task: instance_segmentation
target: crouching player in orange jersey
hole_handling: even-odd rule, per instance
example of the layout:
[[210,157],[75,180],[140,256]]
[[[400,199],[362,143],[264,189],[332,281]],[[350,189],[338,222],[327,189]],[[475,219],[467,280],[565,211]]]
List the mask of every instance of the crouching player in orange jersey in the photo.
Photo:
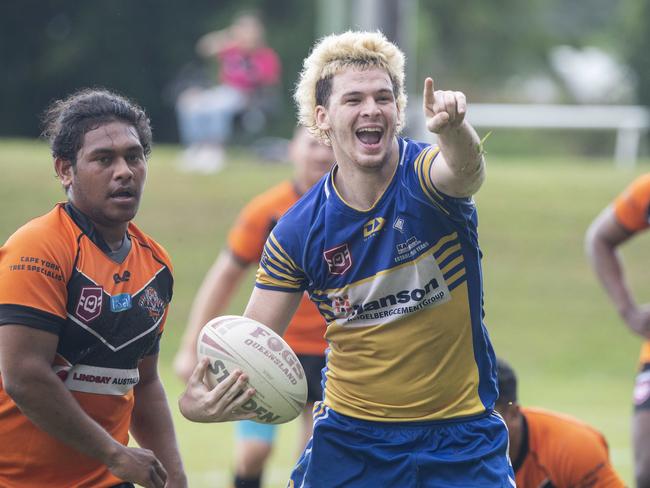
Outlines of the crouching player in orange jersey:
[[503,417],[508,427],[510,440],[509,451],[515,474],[517,488],[621,488],[625,486],[610,463],[608,455],[608,448],[605,438],[593,428],[576,419],[569,416],[537,408],[526,408],[519,406],[517,398],[517,379],[514,371],[504,360],[497,361],[499,396],[495,408]]
[[[228,237],[228,249],[221,252],[205,279],[195,299],[183,341],[174,361],[175,372],[187,382],[197,362],[196,343],[201,327],[213,317],[223,314],[232,296],[249,266],[258,263],[269,233],[280,218],[307,190],[329,171],[334,161],[332,149],[322,144],[303,127],[297,127],[289,147],[289,156],[295,166],[293,180],[280,183],[252,200],[241,212]],[[324,338],[326,323],[315,306],[305,294],[298,310],[286,332],[284,338],[297,354],[305,371],[308,384],[308,402],[302,417],[302,434],[299,440],[300,451],[304,447],[312,432],[311,410],[313,403],[322,400],[321,371],[325,365],[325,351],[327,344]],[[237,444],[235,456],[235,488],[259,488],[265,463],[271,452],[276,427],[244,420],[237,424]]]

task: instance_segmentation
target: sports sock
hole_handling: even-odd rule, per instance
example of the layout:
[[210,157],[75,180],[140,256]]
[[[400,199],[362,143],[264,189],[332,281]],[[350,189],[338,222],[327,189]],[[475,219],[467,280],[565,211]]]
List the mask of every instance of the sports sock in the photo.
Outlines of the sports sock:
[[261,479],[260,477],[249,479],[245,479],[240,477],[236,474],[234,481],[234,488],[261,488]]

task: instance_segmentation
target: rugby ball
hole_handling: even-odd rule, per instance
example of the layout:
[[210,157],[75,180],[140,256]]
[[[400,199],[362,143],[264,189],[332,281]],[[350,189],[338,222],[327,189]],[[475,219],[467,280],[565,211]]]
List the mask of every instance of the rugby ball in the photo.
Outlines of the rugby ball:
[[222,381],[235,369],[239,369],[246,373],[249,379],[248,384],[256,390],[256,394],[240,408],[247,412],[253,412],[257,415],[252,420],[260,423],[273,424],[285,423],[297,417],[304,408],[307,398],[307,384],[304,371],[296,355],[282,338],[268,327],[254,320],[239,316],[221,316],[211,320],[202,329],[197,342],[197,351],[199,359],[206,357],[211,361],[205,380],[212,388]]

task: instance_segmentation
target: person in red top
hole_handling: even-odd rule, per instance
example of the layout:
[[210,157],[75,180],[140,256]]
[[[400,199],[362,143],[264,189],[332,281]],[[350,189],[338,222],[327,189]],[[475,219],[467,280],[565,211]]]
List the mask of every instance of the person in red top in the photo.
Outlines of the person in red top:
[[638,488],[650,488],[650,304],[637,304],[625,280],[623,264],[619,256],[618,248],[632,237],[645,231],[650,225],[650,174],[644,174],[632,182],[608,207],[604,209],[592,223],[586,235],[586,247],[595,273],[621,317],[630,330],[644,339],[639,358],[639,369],[636,379],[633,398],[634,406],[633,429],[633,439],[635,458],[635,475]]
[[517,397],[517,377],[511,366],[501,359],[497,359],[497,368],[499,396],[495,408],[503,417],[508,427],[510,443],[509,453],[515,474],[516,486],[520,488],[624,488],[624,484],[610,463],[607,443],[603,435],[588,425],[570,416],[538,408],[520,407]]
[[219,66],[218,85],[209,89],[191,88],[180,94],[177,104],[177,110],[181,140],[188,148],[184,154],[184,169],[211,172],[221,168],[222,146],[230,138],[235,117],[241,116],[243,127],[250,132],[260,132],[277,99],[276,88],[280,81],[281,63],[275,51],[265,44],[264,35],[265,29],[259,17],[253,13],[243,13],[236,17],[231,26],[226,29],[207,33],[200,38],[196,46],[197,53],[204,58],[217,60]]
[[252,13],[244,13],[237,17],[228,29],[207,33],[200,38],[197,44],[197,50],[200,55],[206,58],[216,58],[219,63],[219,82],[248,94],[267,87],[275,85],[279,82],[280,70],[280,61],[275,51],[265,44],[264,37],[264,28],[259,17]]
[[[335,159],[330,148],[318,142],[305,128],[298,127],[289,146],[289,155],[295,166],[293,180],[283,182],[256,197],[243,208],[228,235],[228,248],[221,252],[205,278],[196,296],[182,343],[174,362],[175,370],[180,377],[187,381],[197,363],[196,342],[202,326],[212,318],[224,313],[232,296],[250,265],[257,265],[269,233],[280,218],[303,194],[330,169]],[[305,295],[286,333],[283,337],[297,354],[305,370],[308,383],[308,403],[302,416],[302,434],[299,442],[301,450],[311,435],[312,419],[310,413],[314,402],[321,400],[322,392],[320,373],[325,364],[324,354],[327,344],[324,338],[326,323],[314,304]],[[263,467],[271,452],[275,426],[240,421],[237,426],[238,439],[235,460],[235,488],[258,488],[261,484]]]

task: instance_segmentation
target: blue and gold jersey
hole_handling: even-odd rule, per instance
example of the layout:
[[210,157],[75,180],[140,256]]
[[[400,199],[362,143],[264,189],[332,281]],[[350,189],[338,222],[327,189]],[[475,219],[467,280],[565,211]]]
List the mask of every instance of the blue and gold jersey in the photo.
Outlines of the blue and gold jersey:
[[363,212],[352,208],[343,201],[332,183],[336,167],[303,197],[280,221],[267,240],[257,276],[256,287],[287,292],[306,290],[328,323],[326,335],[329,345],[325,375],[325,404],[342,414],[357,418],[380,421],[414,421],[450,419],[480,414],[493,407],[497,395],[494,353],[483,320],[483,295],[476,211],[472,198],[452,198],[437,191],[430,177],[431,165],[435,163],[439,148],[399,138],[400,160],[389,186],[373,208]]

